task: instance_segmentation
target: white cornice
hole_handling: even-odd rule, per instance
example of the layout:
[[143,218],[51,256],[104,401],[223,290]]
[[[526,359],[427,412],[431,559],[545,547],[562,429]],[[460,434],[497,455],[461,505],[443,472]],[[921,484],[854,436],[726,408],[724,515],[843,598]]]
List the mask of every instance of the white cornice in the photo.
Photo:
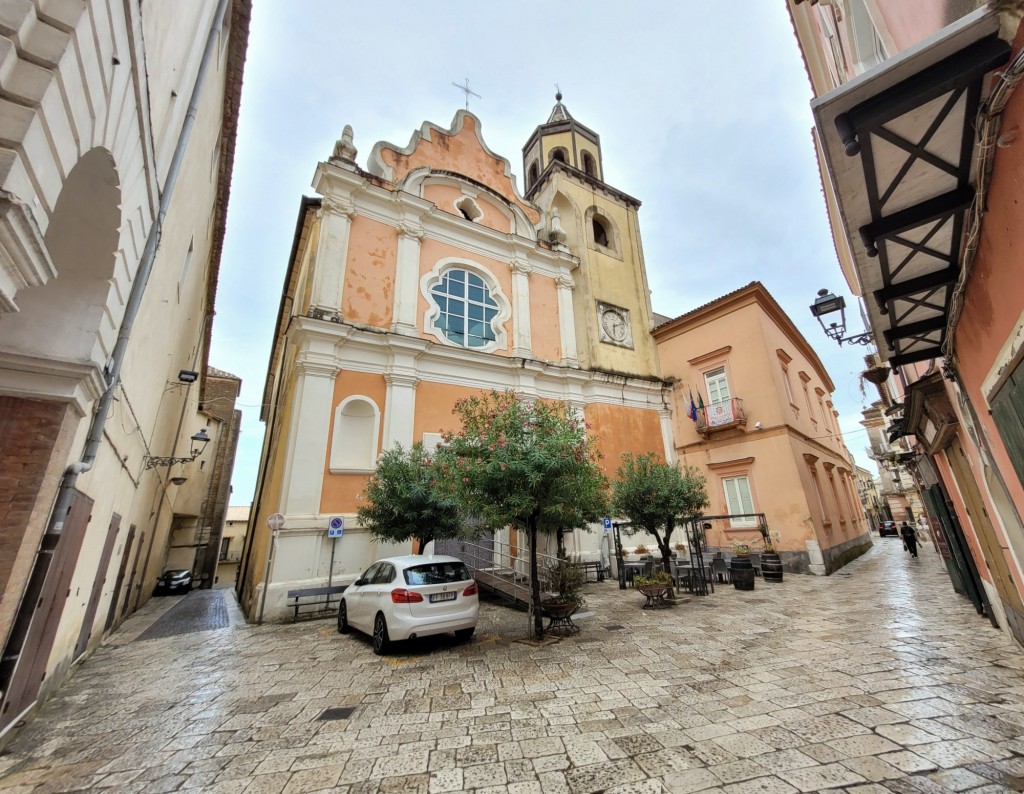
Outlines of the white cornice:
[[328,345],[333,347],[337,368],[383,375],[388,373],[396,352],[407,355],[411,348],[417,352],[416,375],[421,383],[426,381],[486,390],[518,389],[548,399],[582,401],[661,411],[665,410],[669,386],[666,382],[560,366],[549,362],[507,357],[444,346],[395,334],[376,333],[344,324],[326,322],[297,316],[289,333],[301,335],[304,340],[319,338],[322,348]]
[[90,412],[92,404],[102,395],[105,385],[101,367],[93,362],[64,361],[50,357],[43,358],[4,351],[0,351],[0,393],[29,399],[38,398],[72,403],[79,414],[85,416]]

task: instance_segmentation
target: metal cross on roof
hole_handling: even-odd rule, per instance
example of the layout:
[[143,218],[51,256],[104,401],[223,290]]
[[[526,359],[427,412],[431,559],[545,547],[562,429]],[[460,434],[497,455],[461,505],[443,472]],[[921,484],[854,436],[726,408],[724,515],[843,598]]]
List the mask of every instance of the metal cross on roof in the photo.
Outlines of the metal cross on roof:
[[469,103],[469,97],[471,96],[482,99],[481,95],[478,94],[469,88],[469,81],[466,77],[464,85],[454,82],[450,83],[455,87],[464,92],[466,96],[465,101],[465,107],[468,111]]

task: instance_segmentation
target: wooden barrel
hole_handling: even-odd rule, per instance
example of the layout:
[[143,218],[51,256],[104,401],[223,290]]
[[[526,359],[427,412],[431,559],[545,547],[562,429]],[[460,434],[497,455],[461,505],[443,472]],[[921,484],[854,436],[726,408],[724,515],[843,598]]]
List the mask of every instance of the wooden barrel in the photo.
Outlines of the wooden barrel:
[[754,590],[755,585],[754,580],[755,573],[751,561],[749,557],[734,557],[730,562],[730,578],[736,590]]
[[762,577],[765,582],[781,583],[783,580],[783,570],[781,556],[777,553],[762,553],[761,557],[762,569]]

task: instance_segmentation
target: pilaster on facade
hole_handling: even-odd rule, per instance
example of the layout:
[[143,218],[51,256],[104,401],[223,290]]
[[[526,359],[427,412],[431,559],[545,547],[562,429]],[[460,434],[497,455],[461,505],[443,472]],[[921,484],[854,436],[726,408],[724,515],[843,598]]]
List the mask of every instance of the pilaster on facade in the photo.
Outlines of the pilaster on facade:
[[576,287],[576,282],[570,275],[562,274],[557,277],[557,289],[560,337],[562,354],[561,365],[575,367],[579,367],[576,333],[576,327],[573,300],[573,291]]
[[671,410],[663,409],[659,411],[660,424],[664,448],[665,461],[670,465],[675,465],[679,462],[673,435]]
[[324,429],[330,427],[335,380],[340,370],[331,340],[307,336],[302,343],[294,365],[295,380],[293,408],[288,436],[280,511],[285,514],[315,514],[319,512],[322,490],[324,468],[327,455],[329,438]]
[[510,268],[512,272],[512,287],[513,317],[515,334],[512,354],[516,357],[523,358],[533,358],[531,326],[530,295],[529,280],[534,267],[525,259],[513,258],[510,262]]
[[316,265],[309,313],[312,317],[338,322],[342,319],[341,305],[352,218],[356,215],[355,205],[349,197],[323,197],[319,212],[320,218],[319,244],[315,256]]
[[14,298],[20,289],[40,286],[57,277],[57,271],[46,247],[42,232],[28,206],[5,192],[0,194],[0,313],[18,311]]
[[419,378],[408,372],[384,372],[386,387],[383,450],[390,450],[399,445],[407,449],[413,444],[415,411],[416,389]]
[[416,316],[419,278],[421,241],[425,235],[418,215],[411,218],[406,216],[397,224],[398,240],[396,266],[392,332],[409,336],[418,336]]

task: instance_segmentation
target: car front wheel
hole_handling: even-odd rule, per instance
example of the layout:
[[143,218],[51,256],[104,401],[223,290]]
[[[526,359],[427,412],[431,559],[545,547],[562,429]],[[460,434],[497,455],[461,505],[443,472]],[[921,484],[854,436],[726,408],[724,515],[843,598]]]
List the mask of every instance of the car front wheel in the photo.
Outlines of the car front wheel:
[[385,619],[383,614],[378,613],[375,620],[372,640],[374,653],[381,656],[387,652],[389,645],[388,633]]
[[347,618],[347,607],[343,599],[339,606],[337,622],[338,632],[341,634],[347,634],[351,630]]

